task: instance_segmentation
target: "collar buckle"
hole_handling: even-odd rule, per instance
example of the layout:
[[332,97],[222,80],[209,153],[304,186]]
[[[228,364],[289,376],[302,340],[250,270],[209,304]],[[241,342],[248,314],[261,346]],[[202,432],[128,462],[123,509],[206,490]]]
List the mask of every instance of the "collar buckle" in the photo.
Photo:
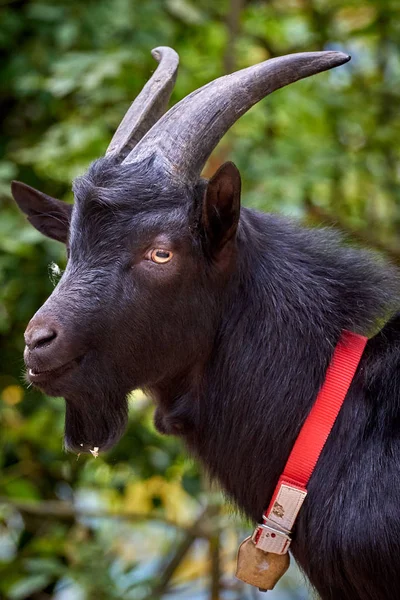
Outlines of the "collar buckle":
[[289,531],[285,531],[277,528],[276,524],[268,524],[268,519],[264,517],[265,523],[263,524],[259,524],[256,528],[251,538],[256,547],[266,552],[270,552],[281,555],[287,553],[291,542],[290,533]]

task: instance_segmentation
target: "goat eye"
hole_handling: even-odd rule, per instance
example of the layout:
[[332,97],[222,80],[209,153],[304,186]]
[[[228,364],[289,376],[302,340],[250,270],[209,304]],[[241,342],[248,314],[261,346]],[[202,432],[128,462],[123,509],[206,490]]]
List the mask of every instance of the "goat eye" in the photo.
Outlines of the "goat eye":
[[159,264],[163,264],[168,262],[172,259],[173,255],[173,253],[167,250],[161,249],[155,249],[150,252],[150,257],[152,261]]

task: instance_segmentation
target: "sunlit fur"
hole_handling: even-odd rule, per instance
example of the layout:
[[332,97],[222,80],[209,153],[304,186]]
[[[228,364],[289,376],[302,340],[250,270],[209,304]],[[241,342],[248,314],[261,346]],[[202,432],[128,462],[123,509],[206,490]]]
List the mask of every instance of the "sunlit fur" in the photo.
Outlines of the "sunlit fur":
[[[88,445],[108,447],[122,434],[126,411],[126,393],[136,387],[143,387],[156,399],[156,423],[161,432],[179,434],[242,512],[259,521],[301,426],[314,401],[342,329],[371,335],[392,315],[399,302],[398,272],[375,256],[352,247],[333,231],[305,229],[283,218],[242,209],[237,233],[217,256],[208,246],[210,237],[202,221],[202,201],[207,183],[201,180],[195,190],[163,177],[156,164],[118,166],[105,159],[96,162],[85,176],[75,183],[76,202],[71,223],[69,246],[70,259],[64,277],[40,313],[63,324],[68,354],[84,356],[71,377],[60,381],[67,404],[67,444],[77,450],[81,439]],[[400,317],[395,316],[369,344],[334,428],[311,479],[309,493],[298,518],[292,546],[294,555],[324,600],[386,600],[400,595],[400,512],[398,507],[400,455]],[[167,235],[174,249],[174,259],[165,267],[140,262],[144,251],[158,234]]]

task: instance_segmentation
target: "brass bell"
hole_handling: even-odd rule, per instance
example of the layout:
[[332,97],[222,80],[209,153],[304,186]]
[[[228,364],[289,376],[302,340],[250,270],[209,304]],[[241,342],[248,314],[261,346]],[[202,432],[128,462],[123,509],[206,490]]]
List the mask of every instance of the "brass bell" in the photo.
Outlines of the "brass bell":
[[241,544],[238,551],[237,562],[236,577],[244,582],[259,588],[262,591],[272,590],[281,577],[286,573],[290,563],[290,558],[288,553],[282,554],[277,554],[264,551],[256,547],[251,537],[247,537]]

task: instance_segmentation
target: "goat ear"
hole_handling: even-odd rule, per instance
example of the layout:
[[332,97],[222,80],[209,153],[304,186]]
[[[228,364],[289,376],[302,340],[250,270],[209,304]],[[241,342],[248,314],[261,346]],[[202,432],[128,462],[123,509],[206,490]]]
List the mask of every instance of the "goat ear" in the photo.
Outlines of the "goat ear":
[[13,181],[11,186],[12,194],[21,211],[26,214],[30,223],[39,231],[46,236],[61,242],[66,243],[67,242],[70,219],[71,219],[72,206],[45,194],[34,188],[21,182]]
[[205,232],[213,253],[220,251],[225,245],[235,235],[239,219],[240,209],[240,203],[241,181],[240,174],[236,166],[231,162],[225,162],[217,171],[209,181],[204,196],[202,211],[202,221]]

